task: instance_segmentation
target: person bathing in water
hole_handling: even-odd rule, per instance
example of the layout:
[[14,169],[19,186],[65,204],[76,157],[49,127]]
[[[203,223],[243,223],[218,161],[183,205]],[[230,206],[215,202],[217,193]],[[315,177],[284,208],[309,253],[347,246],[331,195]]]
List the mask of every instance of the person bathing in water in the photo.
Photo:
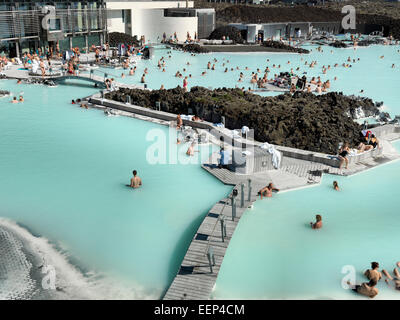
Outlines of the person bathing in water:
[[310,223],[310,224],[313,230],[314,229],[318,229],[322,228],[322,219],[321,215],[317,214],[319,215],[316,215],[316,221],[315,223],[311,222]]
[[133,188],[138,188],[142,185],[142,181],[140,177],[137,176],[137,172],[135,169],[133,172],[133,178],[131,178],[131,181],[129,186]]
[[379,263],[377,262],[372,262],[371,265],[371,269],[366,270],[364,273],[364,274],[368,279],[369,280],[375,279],[377,282],[382,279],[382,275],[379,271]]
[[378,293],[379,292],[377,288],[375,287],[377,283],[377,280],[373,279],[372,279],[368,282],[369,283],[365,282],[360,285],[351,285],[350,281],[347,282],[348,285],[353,286],[353,288],[352,290],[360,294],[367,296],[367,297],[374,298]]
[[335,182],[334,180],[333,185],[334,190],[339,191],[340,190],[338,184],[336,180]]
[[272,192],[279,192],[279,189],[275,188],[273,184],[274,183],[270,183],[265,187],[263,188],[258,192],[258,196],[259,194],[262,200],[263,196],[265,197],[272,197]]

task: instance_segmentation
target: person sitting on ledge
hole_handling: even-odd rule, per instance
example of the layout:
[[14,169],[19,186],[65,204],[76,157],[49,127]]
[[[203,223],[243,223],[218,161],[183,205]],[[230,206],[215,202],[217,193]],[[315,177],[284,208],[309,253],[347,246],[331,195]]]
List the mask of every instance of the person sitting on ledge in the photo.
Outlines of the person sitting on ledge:
[[183,125],[183,121],[180,115],[178,113],[177,118],[177,129],[180,129]]
[[134,188],[138,188],[142,185],[142,181],[140,177],[137,176],[137,171],[135,170],[133,170],[133,178],[131,178],[130,187]]
[[280,190],[274,187],[273,183],[269,183],[266,187],[263,188],[258,192],[258,196],[259,194],[262,200],[263,196],[265,197],[272,197],[272,192],[279,192]]
[[348,157],[347,157],[350,151],[348,144],[349,143],[345,143],[343,147],[339,150],[339,157],[338,155],[340,162],[339,168],[340,170],[345,162],[346,164],[346,169],[348,169],[348,161],[349,163]]
[[321,215],[317,214],[319,215],[316,215],[316,221],[315,223],[311,222],[310,223],[310,224],[313,230],[314,229],[318,229],[322,228],[322,219]]

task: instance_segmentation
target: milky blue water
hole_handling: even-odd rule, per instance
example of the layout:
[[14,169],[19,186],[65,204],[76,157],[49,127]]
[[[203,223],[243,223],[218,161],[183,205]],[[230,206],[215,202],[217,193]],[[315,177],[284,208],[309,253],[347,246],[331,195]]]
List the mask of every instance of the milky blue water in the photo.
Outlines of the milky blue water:
[[[373,260],[380,263],[380,267],[392,272],[400,258],[400,213],[399,208],[400,162],[397,161],[351,177],[344,177],[325,175],[320,186],[282,193],[274,194],[273,198],[256,201],[253,209],[247,211],[241,219],[225,256],[212,297],[219,299],[363,299],[364,297],[342,288],[342,279],[351,275],[354,270],[357,283],[368,281],[363,274]],[[390,287],[382,280],[378,285],[379,295],[374,299],[400,299],[400,293]],[[321,214],[323,222],[323,229],[311,230],[309,222],[315,220],[315,214]],[[340,192],[333,190],[332,185],[334,180],[338,181]],[[395,146],[400,152],[400,141]]]
[[[188,244],[203,216],[213,204],[231,190],[203,172],[198,164],[151,165],[145,155],[154,142],[146,138],[149,132],[168,135],[167,127],[123,117],[106,117],[99,110],[84,110],[70,104],[70,100],[96,92],[91,87],[73,86],[48,87],[20,85],[10,81],[0,81],[0,88],[11,90],[16,96],[23,90],[26,101],[22,104],[12,105],[7,97],[0,100],[0,215],[21,223],[33,232],[49,239],[66,252],[75,265],[106,277],[118,288],[124,287],[124,297],[133,298],[160,297],[177,271]],[[391,269],[400,258],[396,256],[398,227],[396,217],[399,163],[395,163],[351,178],[336,178],[343,190],[339,193],[333,192],[330,187],[333,177],[325,176],[321,187],[278,194],[275,198],[256,203],[254,209],[245,214],[233,238],[222,267],[213,296],[218,298],[358,298],[340,287],[341,269],[346,264],[354,265],[358,273],[366,268],[371,260],[377,260],[386,268]],[[400,114],[400,93],[398,89],[400,60],[399,46],[373,46],[368,48],[346,49],[323,48],[324,52],[314,51],[308,55],[262,53],[248,54],[207,54],[194,56],[173,50],[169,59],[167,50],[156,50],[156,59],[138,62],[136,76],[117,77],[125,70],[108,70],[118,82],[139,83],[144,67],[150,69],[146,78],[149,88],[157,89],[163,84],[167,89],[182,84],[182,79],[173,77],[177,70],[189,76],[189,87],[200,85],[208,87],[249,87],[250,73],[269,66],[272,74],[300,67],[299,73],[331,80],[331,90],[357,95],[362,88],[363,95],[384,102],[386,110],[393,115]],[[137,169],[144,182],[143,189],[131,190],[126,187],[133,169]],[[311,231],[307,224],[320,212],[324,220],[324,230]],[[157,69],[157,61],[163,55],[167,61],[166,73]],[[206,70],[206,63],[216,57],[216,71]],[[378,297],[394,297],[388,289],[382,287]],[[349,68],[340,67],[349,58],[359,60]],[[177,151],[183,160],[187,145],[180,145]],[[305,66],[304,61],[318,60],[316,68]],[[241,70],[245,75],[245,82],[237,83]],[[321,70],[323,65],[332,67],[325,76]],[[223,69],[237,67],[241,69],[225,73]],[[161,144],[175,146],[172,139]],[[206,156],[212,151],[206,147],[202,154]]]
[[[163,135],[168,136],[168,127],[124,117],[106,117],[103,112],[95,109],[85,110],[70,104],[71,100],[96,92],[89,87],[63,86],[53,88],[37,85],[18,85],[13,81],[1,80],[0,88],[10,90],[15,94],[24,93],[25,103],[9,104],[9,98],[1,98],[0,106],[0,217],[7,217],[23,225],[36,234],[47,238],[67,252],[74,264],[91,273],[100,274],[117,288],[118,298],[159,298],[174,277],[189,243],[203,217],[214,204],[228,193],[230,189],[208,174],[197,164],[171,164],[153,165],[146,159],[146,153],[155,142],[148,139],[148,134],[155,134],[163,145],[169,145],[169,141],[163,141]],[[134,168],[143,180],[143,187],[137,190],[127,188]],[[185,161],[187,145],[181,144],[177,152]],[[208,156],[211,150],[204,146],[203,155]]]
[[[191,55],[180,51],[172,50],[170,54],[167,50],[155,49],[155,58],[151,60],[142,60],[137,65],[137,70],[135,76],[128,76],[128,70],[111,70],[117,81],[135,84],[139,84],[144,69],[149,68],[145,79],[150,89],[159,89],[162,84],[167,88],[172,88],[178,85],[182,87],[183,79],[174,76],[178,70],[185,76],[193,75],[188,80],[188,88],[198,85],[212,88],[237,86],[246,88],[251,87],[250,81],[252,72],[257,72],[257,67],[260,71],[259,76],[263,77],[266,66],[271,69],[269,78],[282,71],[288,71],[292,68],[295,73],[301,75],[306,72],[307,77],[320,76],[322,81],[331,80],[331,91],[340,91],[349,95],[353,94],[371,98],[376,101],[384,101],[385,109],[392,115],[400,114],[400,93],[398,89],[400,65],[400,46],[391,46],[375,45],[368,47],[360,47],[356,50],[351,48],[347,49],[332,48],[325,46],[322,52],[317,51],[315,46],[305,46],[305,48],[312,49],[311,53],[306,55],[273,53],[220,53]],[[166,61],[165,73],[158,69],[157,62],[163,56]],[[317,61],[317,65],[313,69],[304,64],[306,62]],[[207,61],[215,65],[216,70],[207,70]],[[321,73],[323,65],[332,67],[326,74]],[[238,82],[240,72],[244,72],[244,82]],[[343,63],[352,65],[351,68],[342,67]],[[347,61],[348,57],[355,59],[355,63]],[[263,93],[263,95],[275,95],[279,93]],[[202,71],[206,71],[206,76],[201,76]],[[125,73],[125,78],[121,78],[121,73]],[[219,62],[213,62],[214,57]],[[396,68],[391,68],[393,63]],[[226,74],[225,67],[229,70]],[[333,67],[337,63],[339,67]],[[191,65],[186,65],[187,61]],[[298,66],[300,70],[296,71]]]

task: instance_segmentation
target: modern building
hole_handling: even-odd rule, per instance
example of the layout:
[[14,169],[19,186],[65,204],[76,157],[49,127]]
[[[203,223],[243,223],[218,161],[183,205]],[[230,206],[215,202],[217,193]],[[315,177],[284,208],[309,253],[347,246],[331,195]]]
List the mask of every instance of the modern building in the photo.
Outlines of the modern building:
[[268,39],[274,40],[278,40],[281,38],[304,38],[316,32],[326,32],[334,34],[340,33],[341,29],[341,22],[282,22],[280,23],[248,24],[243,24],[233,23],[228,25],[235,27],[241,31],[243,39],[249,43],[253,43],[260,38],[264,41]]
[[78,47],[82,48],[89,47],[93,44],[98,45],[105,41],[107,32],[106,13],[105,4],[103,0],[90,0],[74,1],[60,0],[46,1],[24,0],[3,0],[0,4],[0,53],[7,52],[11,56],[18,56],[25,52],[34,51],[38,48],[50,47],[55,50],[57,43],[61,51],[73,47]]
[[108,32],[120,32],[135,36],[139,39],[144,35],[146,42],[157,42],[161,40],[164,32],[168,38],[176,33],[178,40],[182,41],[186,40],[188,31],[193,39],[196,32],[198,38],[208,37],[215,27],[215,9],[198,9],[193,8],[193,1],[159,1],[143,0],[133,1],[107,0],[106,5],[108,13]]

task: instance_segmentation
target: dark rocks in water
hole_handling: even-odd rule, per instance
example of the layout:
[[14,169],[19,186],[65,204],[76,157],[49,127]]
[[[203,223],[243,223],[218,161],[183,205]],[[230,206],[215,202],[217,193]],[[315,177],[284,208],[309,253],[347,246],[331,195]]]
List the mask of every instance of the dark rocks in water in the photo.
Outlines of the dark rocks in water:
[[155,109],[156,102],[161,102],[161,110],[177,114],[189,114],[191,109],[197,115],[207,121],[214,123],[221,122],[221,117],[225,116],[225,124],[227,128],[234,129],[240,128],[245,125],[254,129],[255,139],[262,142],[266,141],[270,143],[312,151],[333,154],[337,154],[338,142],[347,142],[352,146],[358,145],[363,139],[361,132],[362,127],[351,118],[357,114],[356,110],[361,108],[366,114],[379,114],[379,110],[373,101],[367,98],[361,99],[348,97],[340,93],[333,92],[318,96],[310,93],[298,92],[292,95],[286,94],[273,97],[265,97],[235,89],[222,88],[211,90],[201,87],[193,87],[190,92],[185,92],[181,87],[167,90],[145,90],[121,88],[117,91],[107,93],[106,98],[121,102],[125,102],[129,94],[132,104]]
[[108,42],[111,47],[116,47],[120,44],[122,43],[123,44],[135,46],[139,46],[139,41],[138,41],[136,36],[133,37],[127,34],[123,33],[116,32],[113,32],[109,33],[109,42]]
[[347,48],[348,46],[347,44],[342,41],[336,41],[334,42],[329,44],[329,46],[331,46],[337,48]]
[[210,35],[209,38],[211,40],[223,40],[223,37],[225,37],[225,40],[232,40],[234,44],[235,43],[243,43],[244,41],[242,36],[240,30],[235,27],[231,26],[224,26],[216,28]]
[[310,51],[306,49],[293,47],[285,44],[283,43],[282,42],[269,40],[270,41],[265,41],[263,42],[263,46],[270,48],[276,49],[289,52],[294,52],[308,54]]
[[211,52],[207,49],[198,44],[185,44],[183,45],[178,45],[179,48],[186,52],[195,53],[207,53]]

